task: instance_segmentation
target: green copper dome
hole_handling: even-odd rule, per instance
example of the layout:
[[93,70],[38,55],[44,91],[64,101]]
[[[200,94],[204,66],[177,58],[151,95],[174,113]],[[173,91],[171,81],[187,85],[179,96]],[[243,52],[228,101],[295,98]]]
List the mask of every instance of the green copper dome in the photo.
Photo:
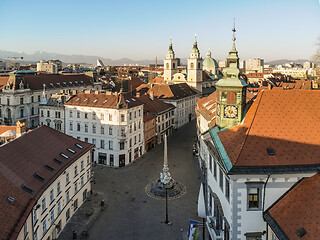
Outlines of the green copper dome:
[[211,53],[209,50],[208,52],[205,59],[204,59],[203,63],[203,67],[212,68],[212,67],[219,68],[219,66],[216,60],[211,57]]

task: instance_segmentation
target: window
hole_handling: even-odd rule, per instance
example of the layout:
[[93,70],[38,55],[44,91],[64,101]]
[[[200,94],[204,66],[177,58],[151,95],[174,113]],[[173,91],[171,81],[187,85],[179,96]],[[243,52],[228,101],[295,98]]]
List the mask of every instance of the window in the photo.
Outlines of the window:
[[136,110],[134,113],[134,118],[136,118]]
[[[87,181],[89,181],[90,177],[90,170],[87,170]],[[110,156],[111,158],[111,153]]]
[[102,140],[100,142],[100,148],[103,149],[105,148],[105,142],[106,141]]
[[36,231],[34,233],[34,240],[38,240],[38,229],[36,229]]
[[81,188],[84,184],[84,176],[81,176]]
[[209,169],[212,174],[212,166],[213,160],[211,155],[209,153]]
[[61,201],[60,199],[57,203],[57,211],[59,215],[61,211]]
[[96,133],[96,125],[93,125],[92,128],[92,132],[95,133]]
[[73,123],[71,122],[70,121],[69,126],[70,131],[73,131]]
[[228,92],[227,95],[227,103],[230,104],[235,104],[236,94],[233,92]]
[[109,149],[112,150],[113,150],[113,141],[109,141]]
[[55,219],[54,214],[54,209],[52,209],[51,213],[50,211],[50,216],[51,224],[53,224]]
[[50,111],[47,111],[47,117],[50,117]]
[[44,236],[47,230],[46,219],[47,218],[45,218],[42,223],[42,227],[43,235]]
[[85,169],[84,168],[84,161],[82,159],[81,164],[81,170]]
[[74,168],[74,175],[77,176],[78,174],[78,170],[76,165]]
[[130,124],[129,127],[129,132],[132,133],[132,124]]
[[109,121],[112,121],[112,114],[109,114]]
[[20,110],[20,118],[23,118],[24,116],[24,109],[22,107]]
[[34,100],[34,96],[31,96],[31,101],[33,104]]
[[140,134],[138,135],[139,139],[138,142],[142,141],[141,140],[141,135]]
[[96,114],[97,113],[93,112],[92,117],[93,120],[96,120]]
[[66,176],[66,185],[70,182],[69,177],[69,173],[67,171]]
[[81,130],[80,123],[77,123],[77,131],[80,131]]
[[11,99],[7,98],[7,105],[10,105],[10,100]]
[[262,238],[262,233],[245,233],[244,235],[246,236],[246,240],[261,240]]
[[77,111],[77,118],[80,118],[80,111]]
[[43,198],[42,201],[42,211],[43,213],[46,209],[46,198]]
[[28,233],[27,226],[27,222],[25,222],[23,228],[24,226],[24,237],[25,239]]
[[78,208],[78,200],[77,198],[74,202],[74,210],[75,212]]
[[70,200],[69,188],[66,192],[66,202],[68,203]]
[[34,210],[33,213],[33,225],[35,225],[37,221],[37,210]]
[[87,156],[87,165],[91,164],[90,163],[90,158],[91,157]]
[[52,188],[50,191],[50,202],[51,204],[54,200],[54,191]]
[[129,147],[132,147],[132,139],[130,137],[129,143]]
[[230,200],[230,182],[228,178],[225,178],[225,195],[228,201]]
[[57,184],[57,196],[61,191],[61,185],[59,181]]
[[101,113],[101,120],[104,120],[104,115],[105,114]]
[[85,138],[84,141],[88,143],[88,138]]
[[139,116],[141,116],[141,112],[139,108],[138,112]]
[[134,136],[134,144],[136,144],[136,136]]
[[129,116],[129,120],[132,120],[132,113],[130,111]]
[[223,173],[221,169],[219,169],[219,185],[222,191],[223,191]]
[[73,113],[71,109],[69,112],[69,117],[72,118],[73,118]]
[[123,150],[124,148],[124,142],[120,142],[120,150]]
[[213,171],[214,169],[213,174],[216,181],[217,179],[217,164],[214,160],[214,166],[213,164],[214,168]]
[[88,113],[84,113],[84,118],[87,119],[88,119]]
[[224,229],[224,240],[230,240],[230,227],[227,221],[226,220],[225,218]]
[[85,132],[88,132],[88,124],[85,124]]
[[34,107],[32,107],[31,110],[31,115],[34,115],[35,114],[34,109]]
[[74,190],[76,194],[78,190],[78,185],[76,181],[74,184]]
[[112,135],[113,134],[113,130],[111,126],[109,128],[109,135]]
[[123,114],[121,114],[121,122],[124,122],[125,120],[125,115]]
[[104,128],[105,127],[101,126],[101,134],[104,134],[105,133]]
[[247,183],[247,210],[261,210],[261,196],[263,183]]
[[66,212],[66,220],[67,222],[70,218],[70,210],[69,208]]
[[24,98],[20,98],[20,103],[21,105],[24,104]]

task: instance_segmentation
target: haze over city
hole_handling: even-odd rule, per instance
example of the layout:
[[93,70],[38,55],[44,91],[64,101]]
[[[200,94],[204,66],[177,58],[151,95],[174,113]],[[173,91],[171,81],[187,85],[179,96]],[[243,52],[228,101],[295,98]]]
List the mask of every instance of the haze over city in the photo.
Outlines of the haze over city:
[[280,59],[310,59],[319,45],[320,27],[320,6],[318,0],[300,1],[296,0],[270,1],[235,0],[229,1],[162,1],[158,2],[134,1],[65,1],[45,2],[47,1],[0,1],[0,25],[3,33],[0,41],[2,50],[30,53],[37,51],[44,51],[65,54],[77,54],[98,56],[113,59],[128,58],[137,60],[152,59],[156,57],[163,59],[169,43],[170,36],[172,36],[175,51],[178,57],[186,58],[191,50],[196,32],[201,54],[204,56],[209,48],[216,59],[225,59],[226,53],[230,50],[231,36],[230,31],[233,26],[233,19],[236,18],[237,38],[237,46],[240,52],[241,59],[260,57],[268,61]]

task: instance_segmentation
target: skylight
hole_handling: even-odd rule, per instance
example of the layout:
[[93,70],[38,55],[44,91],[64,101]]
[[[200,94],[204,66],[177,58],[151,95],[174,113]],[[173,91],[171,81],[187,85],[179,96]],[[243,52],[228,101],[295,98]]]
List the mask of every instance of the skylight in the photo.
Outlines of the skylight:
[[52,171],[52,172],[56,170],[52,167],[48,165],[45,165],[45,169],[46,168],[51,171]]
[[33,176],[37,179],[41,181],[42,182],[46,181],[45,180],[43,177],[36,173],[33,175]]
[[87,98],[83,101],[86,102],[88,99]]
[[34,192],[31,188],[27,187],[24,185],[22,185],[21,188],[27,192],[31,194],[35,193]]
[[75,144],[78,148],[83,149],[83,145],[82,147],[81,145],[77,143]]
[[60,154],[61,156],[67,159],[69,159],[69,156],[65,155],[67,154],[61,153]]
[[130,103],[130,101],[128,100],[125,101],[128,103]]
[[108,101],[106,100],[105,99],[103,103],[106,103]]
[[93,102],[95,102],[93,103],[97,102],[97,100],[96,98]]
[[273,156],[275,155],[275,152],[273,148],[267,148],[268,155]]
[[60,165],[63,163],[59,160],[57,159],[56,159],[53,160]]
[[137,101],[133,98],[132,99],[133,101]]
[[69,151],[74,154],[76,153],[73,149],[69,148],[68,147],[68,151]]
[[79,101],[80,99],[81,98],[77,98],[76,101]]

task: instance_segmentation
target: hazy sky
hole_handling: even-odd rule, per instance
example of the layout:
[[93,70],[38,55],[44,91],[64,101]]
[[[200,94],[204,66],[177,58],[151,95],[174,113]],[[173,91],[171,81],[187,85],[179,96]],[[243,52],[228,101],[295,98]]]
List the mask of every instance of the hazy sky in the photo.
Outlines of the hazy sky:
[[232,36],[233,18],[236,17],[237,39],[237,48],[241,59],[260,57],[266,60],[308,58],[315,53],[320,33],[320,7],[319,0],[194,0],[164,0],[154,1],[130,0],[106,1],[86,0],[68,1],[0,0],[0,49],[4,50],[31,53],[38,50],[67,54],[74,54],[95,55],[107,58],[118,59],[125,57],[138,60],[159,58],[164,59],[171,35],[173,39],[174,49],[177,57],[184,58],[190,54],[196,32],[201,55],[205,57],[207,50],[211,49],[214,59],[225,59],[232,46]]

